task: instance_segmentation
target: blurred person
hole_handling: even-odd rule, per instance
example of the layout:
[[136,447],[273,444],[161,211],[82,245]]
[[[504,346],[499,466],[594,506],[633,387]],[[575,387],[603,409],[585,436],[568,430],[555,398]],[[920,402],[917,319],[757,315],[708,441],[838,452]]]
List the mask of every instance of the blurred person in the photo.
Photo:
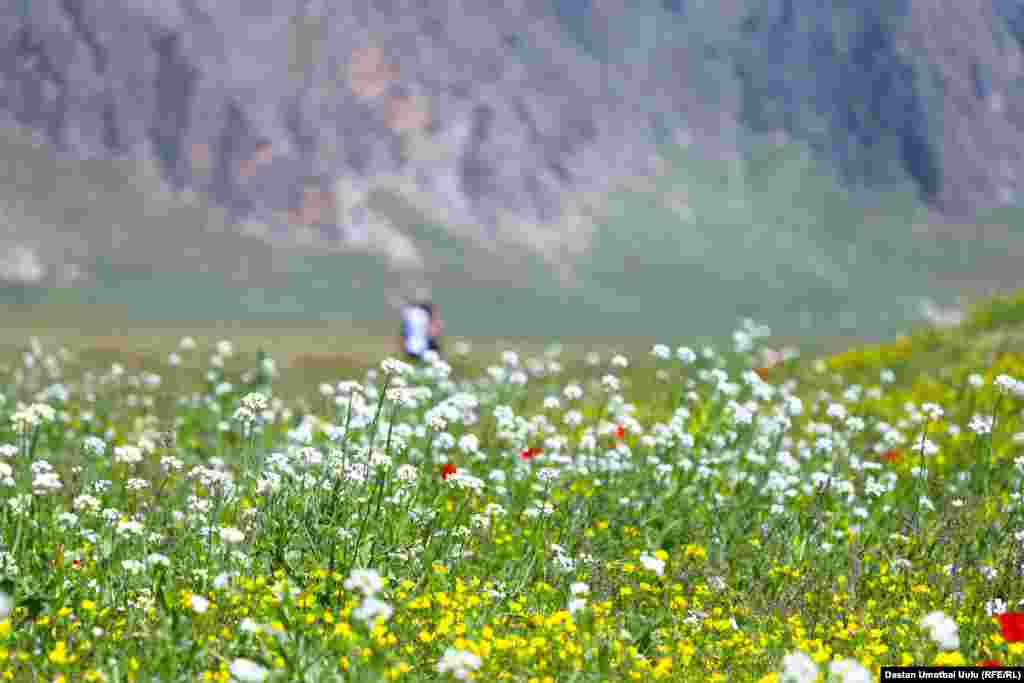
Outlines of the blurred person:
[[443,330],[443,324],[436,305],[427,299],[407,304],[402,308],[402,327],[401,331],[402,349],[408,358],[415,360],[422,360],[425,353],[430,350],[440,355],[440,336]]

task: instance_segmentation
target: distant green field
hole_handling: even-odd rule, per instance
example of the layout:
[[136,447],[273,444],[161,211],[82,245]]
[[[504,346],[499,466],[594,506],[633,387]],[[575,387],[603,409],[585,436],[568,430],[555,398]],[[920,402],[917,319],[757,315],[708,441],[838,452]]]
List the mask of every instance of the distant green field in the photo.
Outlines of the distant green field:
[[[884,193],[848,191],[798,143],[777,144],[752,134],[739,145],[746,157],[732,161],[710,158],[672,144],[663,145],[664,172],[645,187],[609,193],[593,215],[596,229],[588,252],[574,263],[575,283],[566,287],[547,263],[522,247],[504,246],[489,249],[458,236],[415,209],[390,190],[375,190],[371,207],[415,243],[427,265],[416,281],[430,284],[453,333],[475,336],[676,338],[728,334],[741,317],[751,317],[781,334],[878,340],[891,337],[918,320],[921,297],[952,305],[958,295],[1014,287],[1024,243],[1016,226],[1021,211],[1009,209],[984,215],[972,226],[940,226],[915,198],[910,182]],[[405,275],[391,271],[383,257],[364,253],[311,254],[283,250],[250,237],[233,238],[215,229],[193,223],[201,214],[179,206],[160,219],[161,243],[151,246],[139,232],[113,254],[94,255],[88,284],[46,290],[0,289],[0,304],[116,307],[136,322],[245,320],[256,321],[355,321],[393,327],[395,294],[411,289]],[[99,245],[111,237],[83,229],[75,238]],[[959,240],[939,236],[943,230],[960,234]],[[182,257],[185,246],[203,260]],[[98,191],[86,184],[79,192]]]

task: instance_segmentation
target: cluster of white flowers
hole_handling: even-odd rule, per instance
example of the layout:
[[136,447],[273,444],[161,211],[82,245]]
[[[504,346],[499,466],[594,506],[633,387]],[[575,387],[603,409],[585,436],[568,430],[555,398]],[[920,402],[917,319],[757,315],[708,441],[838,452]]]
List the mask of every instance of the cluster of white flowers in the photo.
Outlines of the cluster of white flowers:
[[241,683],[262,683],[270,674],[269,670],[258,663],[252,660],[245,658],[235,658],[229,666],[229,672],[234,679]]
[[62,489],[63,485],[59,476],[50,463],[41,460],[32,463],[31,470],[33,477],[32,485],[33,493],[38,496]]
[[458,680],[469,680],[474,673],[482,667],[482,661],[479,656],[471,652],[448,647],[434,668],[439,674],[450,673]]
[[665,561],[654,555],[644,553],[640,555],[639,561],[644,568],[654,573],[660,577],[664,575],[666,565]]
[[1001,393],[1019,398],[1024,398],[1024,382],[1005,374],[1000,374],[994,379],[993,383]]
[[959,642],[958,627],[956,622],[942,612],[936,611],[928,614],[920,620],[921,627],[928,631],[930,637],[942,650],[954,650],[959,648]]
[[53,422],[56,417],[56,410],[52,407],[43,403],[35,403],[27,407],[17,411],[12,416],[12,420],[19,431],[27,431],[35,428],[43,424]]
[[969,422],[968,428],[975,433],[979,435],[991,434],[994,423],[994,416],[974,415]]
[[219,532],[219,536],[224,543],[235,545],[242,543],[245,539],[245,533],[234,527],[222,527]]
[[782,671],[780,675],[780,683],[814,683],[818,677],[818,669],[817,665],[811,657],[804,653],[798,651],[786,655],[782,661]]
[[131,445],[123,445],[114,447],[114,461],[118,463],[127,464],[136,464],[142,462],[143,458],[143,450],[137,446]]
[[103,455],[105,453],[107,445],[104,440],[94,435],[90,435],[83,439],[82,447],[84,452],[89,455],[96,457]]
[[390,604],[376,597],[384,588],[384,581],[378,572],[372,569],[353,569],[343,585],[346,590],[353,591],[360,591],[363,595],[363,601],[359,607],[353,610],[352,614],[356,618],[369,624],[378,621],[386,621],[390,619],[394,611]]
[[386,358],[380,365],[382,371],[387,375],[395,375],[402,376],[412,374],[414,370],[412,366],[399,360],[392,358]]
[[5,621],[12,611],[14,606],[13,598],[7,593],[0,591],[0,621]]

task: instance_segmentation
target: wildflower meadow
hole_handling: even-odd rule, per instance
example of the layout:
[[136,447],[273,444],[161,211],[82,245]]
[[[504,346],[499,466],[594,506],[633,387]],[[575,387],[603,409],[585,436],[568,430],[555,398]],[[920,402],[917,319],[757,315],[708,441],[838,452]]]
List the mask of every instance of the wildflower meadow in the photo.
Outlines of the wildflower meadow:
[[955,329],[917,329],[894,341],[818,358],[774,346],[768,329],[745,320],[725,347],[658,344],[634,355],[550,347],[531,356],[509,348],[489,357],[463,343],[447,358],[412,364],[384,357],[368,372],[317,379],[264,353],[240,352],[230,339],[199,342],[176,333],[171,350],[100,360],[78,349],[33,338],[0,360],[0,679],[15,681],[281,681],[508,681],[534,683],[649,680],[861,683],[877,679],[881,665],[1024,665],[1024,295],[980,303]]

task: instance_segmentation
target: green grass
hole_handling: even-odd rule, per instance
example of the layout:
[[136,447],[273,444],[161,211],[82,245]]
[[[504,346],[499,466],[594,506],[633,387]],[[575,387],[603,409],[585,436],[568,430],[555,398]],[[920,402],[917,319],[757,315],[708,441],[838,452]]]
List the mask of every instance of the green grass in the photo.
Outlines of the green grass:
[[[871,346],[803,339],[803,355],[775,364],[762,354],[785,340],[754,335],[750,350],[732,350],[726,339],[692,363],[652,356],[650,343],[636,337],[573,339],[473,339],[469,353],[450,355],[450,370],[424,365],[395,375],[380,372],[391,338],[387,329],[341,323],[177,322],[139,326],[117,308],[73,309],[7,308],[0,347],[0,480],[0,675],[12,680],[92,680],[445,681],[462,674],[480,681],[776,681],[804,655],[828,677],[830,659],[852,660],[875,675],[882,664],[1024,663],[1024,644],[1005,641],[995,613],[1019,610],[1022,517],[1021,396],[997,390],[1001,375],[1024,378],[1024,296],[976,301],[963,327],[944,330],[918,327],[895,339]],[[522,383],[496,381],[495,366],[514,372],[512,348],[525,368],[549,364]],[[347,378],[361,381],[365,399],[323,393]],[[253,402],[252,391],[270,399],[256,423],[240,408]],[[385,391],[403,384],[431,391],[402,398]],[[923,624],[949,617],[955,626],[931,635]],[[981,415],[996,417],[991,433],[971,431]],[[185,334],[196,340],[195,350],[177,348]],[[221,339],[233,342],[230,356],[216,350]],[[628,355],[628,368],[615,365],[615,352]],[[711,378],[722,372],[736,390]]]

